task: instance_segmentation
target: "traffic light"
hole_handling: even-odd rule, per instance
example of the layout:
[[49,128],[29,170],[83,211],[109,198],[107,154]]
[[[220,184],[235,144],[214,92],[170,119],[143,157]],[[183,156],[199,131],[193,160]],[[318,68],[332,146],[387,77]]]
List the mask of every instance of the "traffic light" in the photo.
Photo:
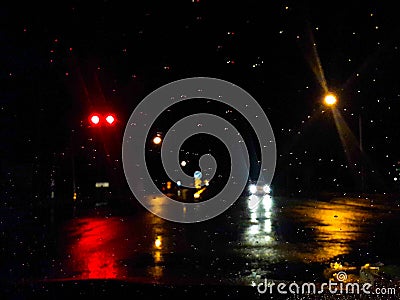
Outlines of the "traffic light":
[[89,120],[92,125],[98,125],[100,122],[100,115],[96,113],[94,113],[89,116]]
[[112,114],[108,114],[105,119],[106,121],[109,125],[113,125],[115,121],[115,118]]
[[99,126],[103,123],[105,122],[106,125],[111,126],[115,124],[116,123],[116,119],[115,115],[111,113],[103,115],[101,115],[97,113],[92,113],[89,117],[89,123],[94,126]]

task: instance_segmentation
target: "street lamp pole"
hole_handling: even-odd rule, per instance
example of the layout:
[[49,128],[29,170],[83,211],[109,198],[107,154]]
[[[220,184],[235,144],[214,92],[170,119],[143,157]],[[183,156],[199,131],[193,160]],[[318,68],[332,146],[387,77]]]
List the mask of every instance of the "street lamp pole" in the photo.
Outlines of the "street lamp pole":
[[[359,160],[360,165],[360,169],[361,189],[361,193],[363,193],[365,189],[365,175],[363,159],[362,160],[363,154],[363,140],[362,119],[362,107],[361,109],[358,116],[359,141],[360,157],[360,162]],[[331,93],[329,93],[325,95],[324,100],[324,104],[327,106],[332,108],[336,106],[337,102],[337,99],[335,95]]]
[[361,185],[361,193],[363,193],[365,188],[365,180],[364,167],[362,159],[363,153],[363,140],[362,121],[362,112],[360,111],[358,120],[359,130],[359,141],[360,155],[360,159]]
[[363,149],[362,133],[362,117],[360,112],[359,117],[359,144],[360,150],[362,153]]

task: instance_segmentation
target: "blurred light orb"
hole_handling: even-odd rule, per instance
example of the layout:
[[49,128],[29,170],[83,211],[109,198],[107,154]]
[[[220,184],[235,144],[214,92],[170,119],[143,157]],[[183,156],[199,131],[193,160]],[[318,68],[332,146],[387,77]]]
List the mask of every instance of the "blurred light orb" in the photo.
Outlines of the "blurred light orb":
[[253,184],[249,186],[249,192],[252,194],[256,194],[257,190],[257,189],[256,185]]
[[155,247],[159,249],[162,247],[162,240],[161,236],[157,236],[157,237],[154,244],[155,244]]
[[93,124],[97,125],[100,121],[100,117],[98,115],[95,115],[91,116],[90,120]]
[[154,136],[153,143],[157,145],[161,143],[162,140],[161,137],[157,136],[155,138]]
[[112,115],[108,115],[106,118],[107,123],[109,123],[111,125],[114,123],[115,119]]
[[265,185],[263,188],[263,190],[266,194],[270,194],[271,192],[271,187],[269,185]]
[[195,171],[194,174],[194,178],[197,179],[201,179],[202,178],[202,174],[201,171]]
[[324,103],[329,106],[333,106],[337,103],[337,99],[335,95],[331,93],[330,93],[326,95],[324,99]]

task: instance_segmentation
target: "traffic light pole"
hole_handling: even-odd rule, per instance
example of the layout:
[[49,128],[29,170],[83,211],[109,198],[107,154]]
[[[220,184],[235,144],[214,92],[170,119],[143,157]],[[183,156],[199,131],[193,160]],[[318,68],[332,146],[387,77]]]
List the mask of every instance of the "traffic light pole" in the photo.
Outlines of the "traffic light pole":
[[71,154],[72,172],[72,184],[73,192],[72,197],[74,201],[75,201],[77,197],[76,186],[76,179],[75,160],[75,130],[72,130],[71,139]]

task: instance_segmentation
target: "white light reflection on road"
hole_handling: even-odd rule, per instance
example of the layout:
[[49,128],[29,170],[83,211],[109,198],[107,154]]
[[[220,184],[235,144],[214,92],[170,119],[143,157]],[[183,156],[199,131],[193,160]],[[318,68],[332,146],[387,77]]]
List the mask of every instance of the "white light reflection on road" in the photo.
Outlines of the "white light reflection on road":
[[[273,204],[273,198],[269,195],[264,195],[259,202],[259,197],[255,195],[251,195],[248,199],[248,209],[250,217],[250,223],[243,237],[243,241],[245,245],[250,246],[265,246],[269,245],[274,241],[273,237],[271,215],[271,211]],[[262,250],[267,252],[271,249],[266,248]],[[257,203],[254,207],[253,203]]]

